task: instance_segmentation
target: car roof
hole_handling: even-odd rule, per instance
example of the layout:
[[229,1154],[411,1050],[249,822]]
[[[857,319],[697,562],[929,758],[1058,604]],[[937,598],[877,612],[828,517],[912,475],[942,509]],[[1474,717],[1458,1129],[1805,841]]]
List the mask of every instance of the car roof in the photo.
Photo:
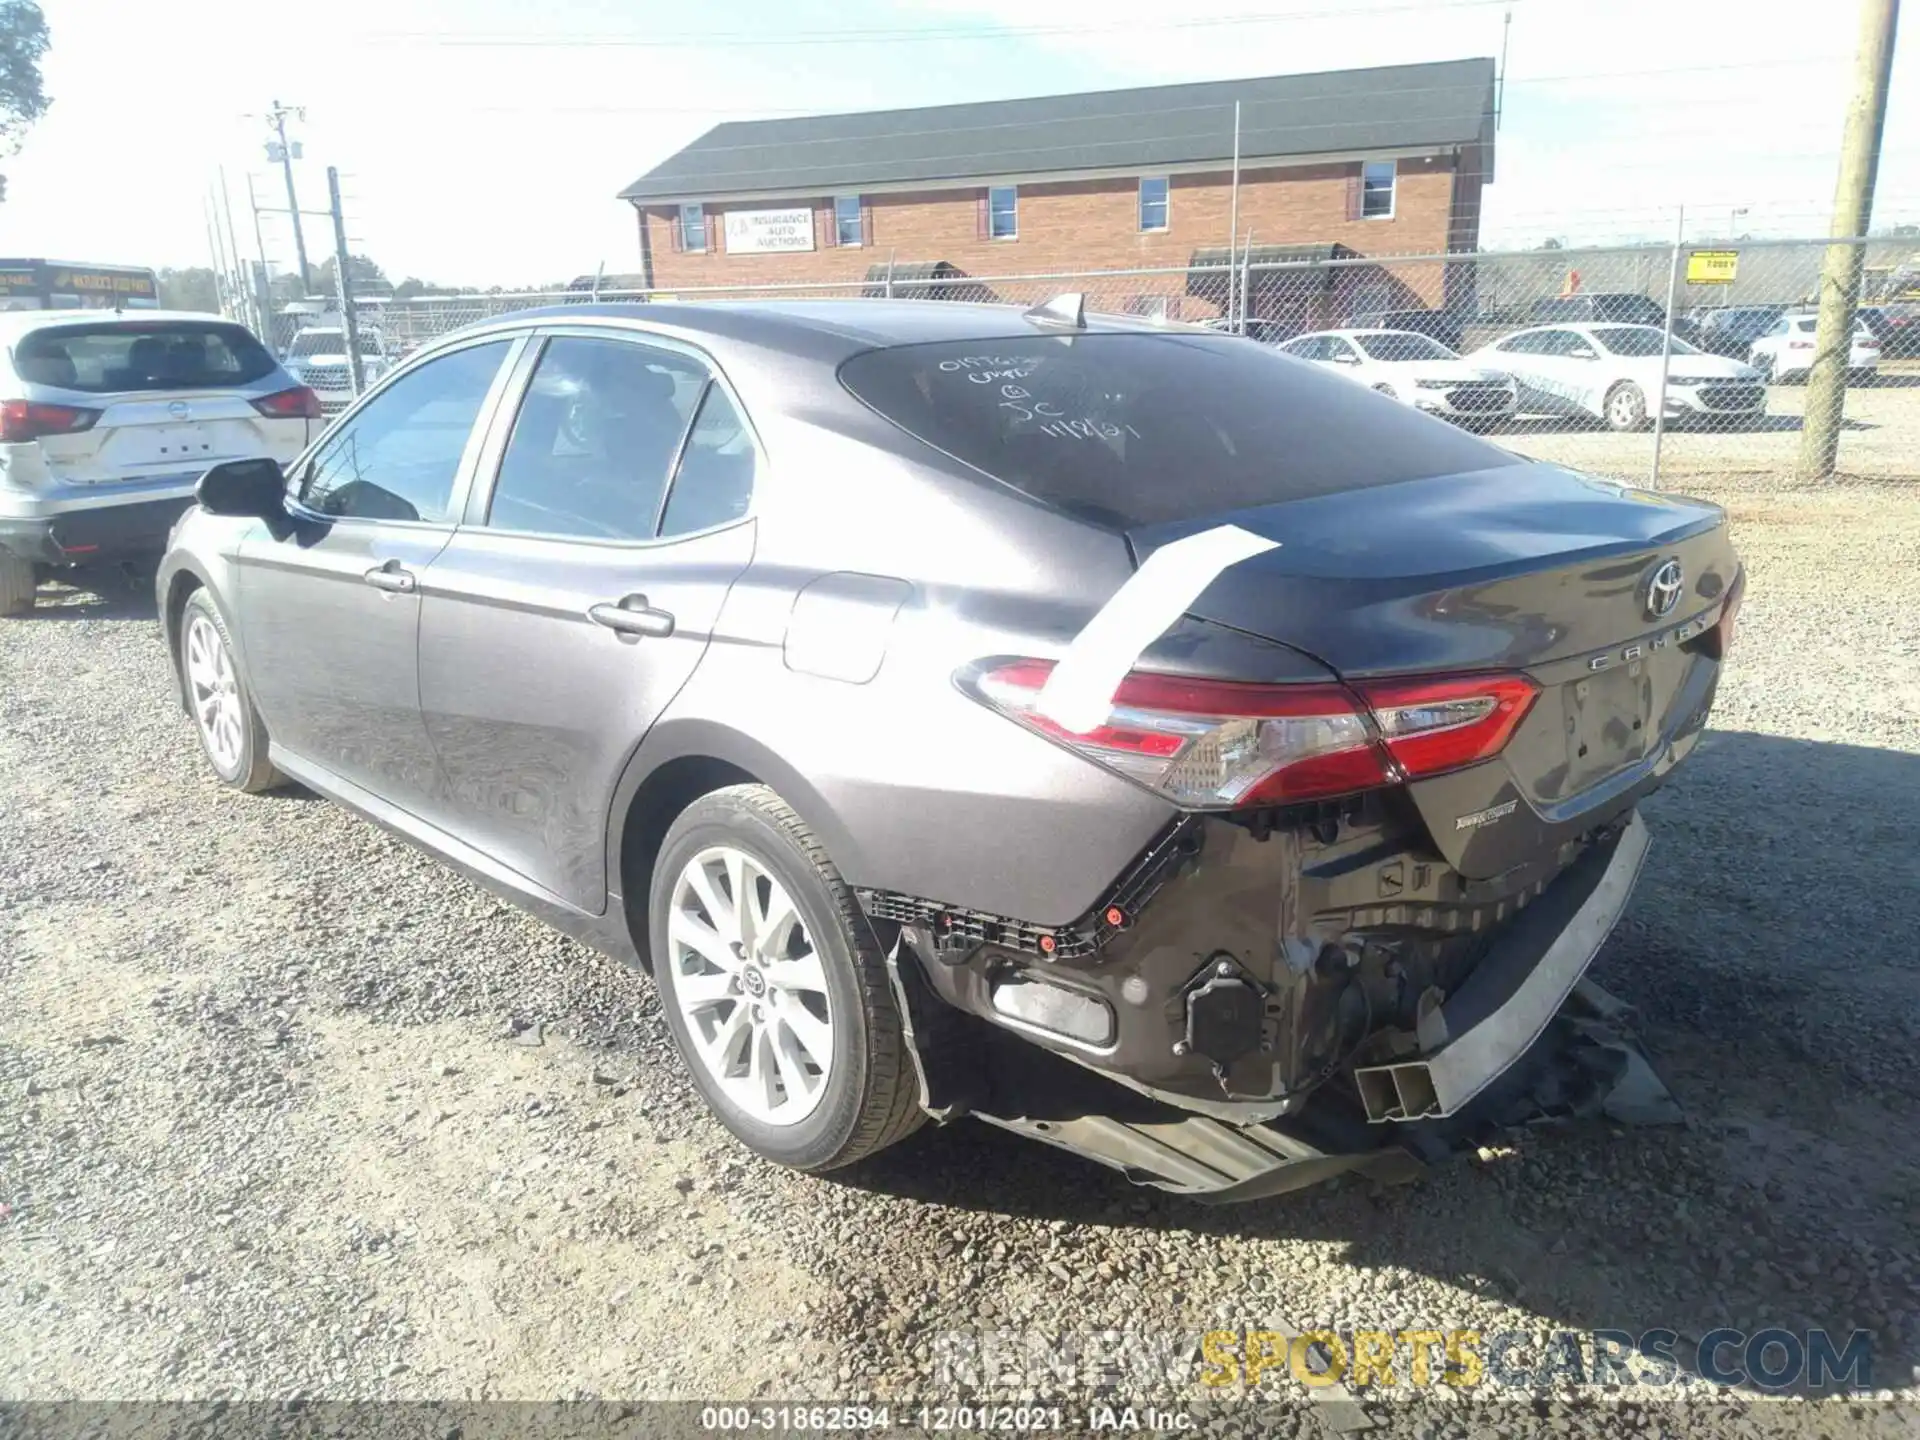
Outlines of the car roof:
[[131,326],[148,325],[158,322],[190,322],[241,325],[217,313],[147,309],[108,310],[104,309],[63,309],[54,310],[13,311],[0,313],[0,334],[15,337],[38,329],[75,325],[98,326],[122,322]]
[[1293,338],[1300,339],[1323,335],[1337,336],[1349,339],[1384,336],[1407,336],[1424,340],[1433,339],[1424,333],[1400,328],[1363,326],[1359,327],[1346,327],[1312,332]]
[[707,340],[792,353],[843,357],[866,349],[922,343],[1089,333],[1123,333],[1234,339],[1203,327],[1121,316],[1087,313],[1083,330],[1026,319],[1027,306],[968,302],[853,298],[769,301],[617,302],[549,306],[505,315],[455,332],[462,337],[544,326],[612,321],[635,323],[698,343]]

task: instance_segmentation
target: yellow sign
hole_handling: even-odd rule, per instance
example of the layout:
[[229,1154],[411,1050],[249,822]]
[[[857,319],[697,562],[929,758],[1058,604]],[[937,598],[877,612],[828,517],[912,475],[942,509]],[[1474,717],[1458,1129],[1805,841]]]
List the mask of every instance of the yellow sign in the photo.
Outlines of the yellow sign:
[[1686,279],[1688,284],[1732,284],[1737,277],[1738,251],[1706,251],[1689,252]]

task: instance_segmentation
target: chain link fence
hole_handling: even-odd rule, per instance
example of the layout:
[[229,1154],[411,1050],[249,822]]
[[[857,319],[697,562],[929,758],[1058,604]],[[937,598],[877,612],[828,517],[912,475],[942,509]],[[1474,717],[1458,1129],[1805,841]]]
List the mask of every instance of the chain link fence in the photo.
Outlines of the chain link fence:
[[[565,290],[444,295],[368,304],[362,323],[392,360],[469,325],[532,308],[616,301],[883,298],[1037,305],[1065,292],[1081,293],[1089,310],[1228,330],[1338,371],[1389,396],[1481,431],[1521,454],[1644,483],[1682,484],[1688,474],[1795,474],[1808,419],[1838,422],[1840,472],[1871,477],[1920,477],[1920,240],[1832,240],[1822,238],[1413,256],[1360,256],[1337,246],[1247,246],[1197,252],[1187,267],[977,276],[943,264],[871,266],[859,280],[646,291],[580,281]],[[1817,315],[1823,266],[1831,252],[1858,261],[1860,314],[1844,344],[1823,332]],[[1834,367],[1835,385],[1806,384],[1817,364]]]

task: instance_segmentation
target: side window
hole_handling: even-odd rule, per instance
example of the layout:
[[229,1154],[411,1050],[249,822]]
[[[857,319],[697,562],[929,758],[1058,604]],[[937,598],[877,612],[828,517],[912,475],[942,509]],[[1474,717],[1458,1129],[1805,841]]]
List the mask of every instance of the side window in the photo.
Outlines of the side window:
[[1319,360],[1323,354],[1321,337],[1309,336],[1294,340],[1281,347],[1288,355],[1305,360]]
[[1325,349],[1325,358],[1340,363],[1357,363],[1360,357],[1349,342],[1338,337],[1329,337],[1324,341]]
[[671,487],[659,533],[664,537],[688,534],[730,522],[745,515],[751,498],[755,471],[755,451],[751,437],[729,395],[717,384],[709,384]]
[[1539,353],[1539,343],[1542,338],[1540,332],[1525,332],[1510,337],[1498,343],[1496,349],[1509,353],[1532,354]]
[[449,520],[452,490],[473,426],[511,342],[503,340],[466,348],[425,363],[382,391],[335,433],[307,467],[299,494],[301,503],[317,513],[332,517],[441,523]]
[[668,475],[707,378],[703,366],[676,353],[621,340],[561,336],[549,342],[532,377],[499,468],[487,519],[491,527],[555,536],[605,540],[651,539]]

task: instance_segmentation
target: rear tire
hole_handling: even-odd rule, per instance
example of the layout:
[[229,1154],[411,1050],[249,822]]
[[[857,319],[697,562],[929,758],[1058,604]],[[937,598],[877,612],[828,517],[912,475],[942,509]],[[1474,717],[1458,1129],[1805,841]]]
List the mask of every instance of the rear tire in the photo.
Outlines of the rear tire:
[[1608,392],[1604,408],[1607,427],[1615,432],[1628,432],[1642,430],[1647,422],[1647,406],[1644,394],[1637,385],[1629,381],[1623,381]]
[[0,616],[15,616],[29,613],[35,606],[37,579],[34,564],[0,550]]
[[196,589],[186,600],[180,619],[179,671],[190,714],[208,764],[222,784],[245,793],[258,793],[286,782],[268,760],[269,736],[234,662],[234,648],[222,615],[205,589]]
[[[718,1119],[757,1155],[815,1173],[851,1164],[906,1137],[922,1123],[917,1080],[887,969],[868,920],[824,849],[793,810],[766,785],[738,785],[706,794],[681,813],[663,839],[650,888],[648,949],[670,1031],[697,1090]],[[737,889],[749,899],[744,919],[735,903]]]

